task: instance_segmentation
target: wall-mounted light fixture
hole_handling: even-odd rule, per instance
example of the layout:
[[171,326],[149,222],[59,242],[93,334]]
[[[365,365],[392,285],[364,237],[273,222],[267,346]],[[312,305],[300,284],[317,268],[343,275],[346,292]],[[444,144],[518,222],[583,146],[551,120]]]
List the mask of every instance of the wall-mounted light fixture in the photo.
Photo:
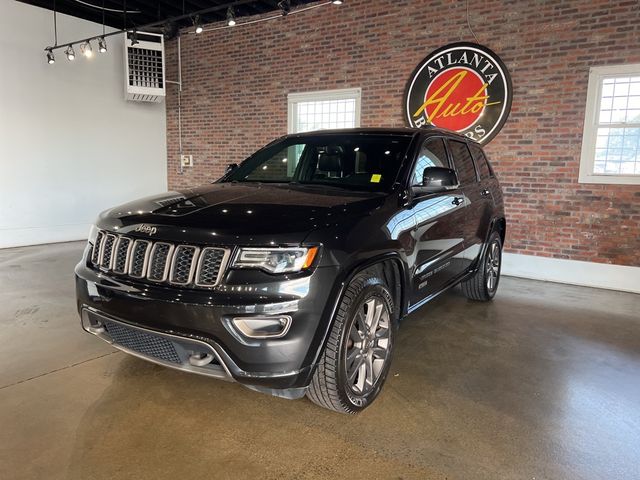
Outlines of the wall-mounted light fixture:
[[198,34],[202,33],[203,32],[203,28],[201,20],[199,15],[196,15],[194,19],[195,33]]
[[291,9],[291,5],[290,0],[281,0],[278,4],[278,9],[279,7],[281,11],[283,16],[287,16],[290,13]]
[[231,27],[236,25],[235,12],[233,8],[234,7],[228,7],[226,16],[227,18],[227,25]]

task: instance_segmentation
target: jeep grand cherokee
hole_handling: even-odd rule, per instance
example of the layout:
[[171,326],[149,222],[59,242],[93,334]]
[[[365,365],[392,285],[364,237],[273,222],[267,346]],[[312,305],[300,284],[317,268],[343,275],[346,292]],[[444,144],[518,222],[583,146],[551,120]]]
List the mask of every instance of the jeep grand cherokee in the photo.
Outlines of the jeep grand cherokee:
[[315,404],[341,412],[354,413],[366,408],[379,393],[389,371],[399,320],[457,283],[469,299],[488,301],[495,295],[500,275],[501,251],[506,229],[500,186],[480,146],[465,137],[433,128],[421,129],[359,129],[288,135],[266,146],[212,184],[150,197],[107,210],[99,216],[76,272],[77,303],[84,329],[126,352],[164,366],[238,382],[253,389],[288,398],[309,397]]

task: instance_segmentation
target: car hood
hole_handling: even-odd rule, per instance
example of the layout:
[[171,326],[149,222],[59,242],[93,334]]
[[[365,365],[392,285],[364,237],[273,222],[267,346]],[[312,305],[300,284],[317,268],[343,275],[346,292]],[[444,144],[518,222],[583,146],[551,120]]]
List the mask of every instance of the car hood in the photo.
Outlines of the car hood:
[[[169,240],[197,242],[201,240],[210,243],[212,234],[218,243],[269,243],[281,244],[302,242],[310,231],[343,222],[348,224],[378,208],[384,203],[385,195],[377,193],[357,192],[317,185],[250,184],[244,183],[217,183],[197,188],[169,192],[165,194],[148,197],[113,208],[100,215],[99,226],[138,236],[150,236]],[[156,229],[143,229],[142,225]]]

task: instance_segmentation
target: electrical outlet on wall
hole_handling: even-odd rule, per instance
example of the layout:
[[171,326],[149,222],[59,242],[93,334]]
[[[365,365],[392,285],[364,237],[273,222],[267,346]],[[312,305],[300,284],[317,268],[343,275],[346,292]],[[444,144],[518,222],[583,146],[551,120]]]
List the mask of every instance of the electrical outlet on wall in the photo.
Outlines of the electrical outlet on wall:
[[191,155],[181,155],[181,166],[184,167],[193,167],[193,156]]

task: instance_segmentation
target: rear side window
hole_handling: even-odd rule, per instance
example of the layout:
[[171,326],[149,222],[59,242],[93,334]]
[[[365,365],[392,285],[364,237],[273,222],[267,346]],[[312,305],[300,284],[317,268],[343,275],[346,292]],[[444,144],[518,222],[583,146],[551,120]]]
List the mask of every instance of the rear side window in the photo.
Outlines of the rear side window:
[[475,160],[476,166],[480,175],[481,180],[489,179],[493,174],[491,170],[485,155],[481,148],[477,145],[471,144],[470,147],[472,153]]
[[465,185],[477,182],[477,177],[472,157],[466,143],[449,139],[449,144],[458,176],[461,185]]
[[412,177],[411,185],[421,185],[422,183],[424,169],[430,167],[444,167],[449,168],[449,163],[445,147],[444,140],[441,138],[432,138],[426,140],[423,144],[418,155]]

